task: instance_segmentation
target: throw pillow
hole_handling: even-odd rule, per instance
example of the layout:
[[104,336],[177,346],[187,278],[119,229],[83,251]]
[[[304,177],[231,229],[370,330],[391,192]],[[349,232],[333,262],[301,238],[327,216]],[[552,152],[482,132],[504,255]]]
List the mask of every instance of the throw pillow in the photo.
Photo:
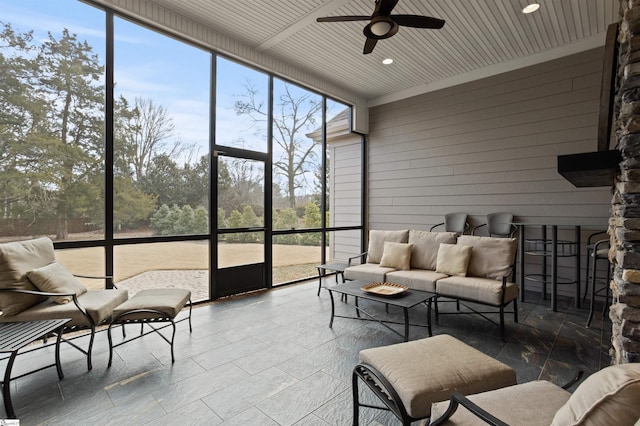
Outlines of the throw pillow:
[[[0,289],[15,289],[36,291],[37,289],[26,276],[27,272],[35,268],[41,267],[55,261],[53,242],[48,238],[40,238],[32,240],[20,241],[0,244]],[[1,292],[0,297],[0,308],[3,316],[13,316],[44,300],[44,298],[32,295],[7,292]]]
[[458,237],[457,244],[474,247],[473,252],[468,267],[468,274],[475,277],[482,278],[500,279],[510,273],[515,260],[517,245],[517,240],[514,238],[504,238],[462,235]]
[[380,262],[380,266],[394,268],[398,270],[410,270],[410,262],[413,245],[405,243],[385,242],[383,254]]
[[369,241],[367,255],[367,263],[374,263],[379,264],[383,255],[384,247],[384,243],[388,241],[402,243],[407,243],[409,230],[393,231],[370,230],[369,235]]
[[[54,293],[73,293],[78,296],[88,291],[80,282],[80,281],[69,272],[57,261],[43,267],[32,270],[27,273],[28,278],[40,291]],[[59,297],[52,297],[53,301],[59,304],[64,304],[72,301],[72,296],[61,296]]]
[[455,244],[456,240],[457,234],[452,232],[433,232],[418,230],[410,230],[408,242],[413,245],[411,260],[411,269],[422,269],[435,271],[436,267],[438,249],[441,243]]
[[640,363],[629,363],[609,366],[591,375],[581,383],[565,404],[556,413],[552,422],[552,426],[559,425],[583,426],[610,425],[630,425],[635,423],[640,416]]
[[449,275],[458,276],[466,276],[467,269],[472,251],[472,247],[454,244],[441,243],[437,255],[436,272]]

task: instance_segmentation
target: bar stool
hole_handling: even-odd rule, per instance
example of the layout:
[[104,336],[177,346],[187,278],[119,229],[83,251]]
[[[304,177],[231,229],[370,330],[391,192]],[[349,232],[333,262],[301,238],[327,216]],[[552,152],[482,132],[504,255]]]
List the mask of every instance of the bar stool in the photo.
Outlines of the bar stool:
[[[605,299],[602,313],[605,315],[609,299],[609,284],[611,277],[611,264],[610,266],[608,255],[610,247],[610,239],[601,239],[592,244],[592,246],[588,240],[587,253],[587,285],[585,289],[585,298],[586,296],[586,291],[589,285],[589,278],[591,287],[590,307],[589,314],[586,326],[589,327],[592,320],[596,294],[599,294],[605,291]],[[596,290],[597,274],[597,265],[599,260],[601,261],[605,261],[607,265],[607,273],[604,287]],[[592,261],[591,275],[589,273],[589,265],[591,259]],[[602,232],[600,233],[592,234],[595,236],[602,234]]]

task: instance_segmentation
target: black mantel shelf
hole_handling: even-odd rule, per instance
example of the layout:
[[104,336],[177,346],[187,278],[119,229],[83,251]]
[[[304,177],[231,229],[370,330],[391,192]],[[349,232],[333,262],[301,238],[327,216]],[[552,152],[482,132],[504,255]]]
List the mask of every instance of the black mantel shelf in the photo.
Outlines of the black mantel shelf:
[[613,186],[615,176],[619,169],[619,165],[622,160],[620,151],[616,150],[609,150],[575,154],[563,155],[557,157],[557,168],[559,173],[576,187],[590,187]]

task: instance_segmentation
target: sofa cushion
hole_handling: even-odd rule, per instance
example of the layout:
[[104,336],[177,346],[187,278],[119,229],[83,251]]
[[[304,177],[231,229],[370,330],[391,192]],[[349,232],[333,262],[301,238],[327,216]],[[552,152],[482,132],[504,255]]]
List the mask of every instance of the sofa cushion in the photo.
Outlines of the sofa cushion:
[[[468,396],[467,398],[482,408],[509,425],[528,426],[548,426],[551,422],[555,413],[569,398],[571,394],[557,385],[547,381],[533,381],[525,383]],[[472,426],[484,424],[478,417],[460,405],[454,414],[444,425],[449,426]],[[432,404],[431,413],[431,422],[435,421],[444,414],[449,405],[449,401],[443,401]]]
[[[55,261],[53,242],[48,238],[39,238],[37,239],[0,244],[0,289],[15,289],[36,291],[38,290],[27,277],[26,273],[36,268],[45,266]],[[43,300],[43,298],[38,296],[5,292],[0,292],[0,310],[2,310],[2,316],[10,316],[15,315]]]
[[514,238],[499,238],[463,235],[457,239],[457,245],[471,246],[475,248],[472,252],[467,271],[467,275],[475,277],[498,279],[508,275],[514,263],[517,247],[517,240]]
[[411,269],[425,269],[435,271],[436,267],[437,257],[440,243],[456,244],[456,240],[457,234],[453,232],[433,232],[418,230],[410,230],[408,240],[413,246],[411,257]]
[[552,422],[552,426],[565,425],[633,425],[640,417],[640,363],[631,363],[629,364],[621,364],[607,367],[589,376],[574,392],[564,406],[558,410]]
[[437,280],[448,277],[447,275],[430,270],[418,269],[413,269],[406,271],[395,271],[387,273],[385,280],[390,283],[405,285],[412,289],[431,292],[435,292]]
[[448,399],[452,392],[459,392],[466,395],[513,385],[516,383],[516,374],[512,368],[451,336],[447,335],[439,335],[427,338],[391,345],[360,350],[359,360],[374,367],[390,382],[398,394],[409,414],[417,419],[429,416],[432,403]]
[[[46,300],[14,316],[5,318],[4,316],[0,316],[0,322],[15,321],[31,321],[36,320],[69,318],[72,320],[67,326],[75,326],[86,327],[91,325],[87,319],[76,306],[75,303],[58,304],[47,298]],[[88,291],[78,297],[78,301],[81,307],[86,310],[96,326],[110,318],[113,311],[117,306],[125,302],[128,298],[128,290],[114,289],[102,290]]]
[[413,244],[389,242],[388,241],[384,243],[384,249],[380,264],[381,267],[390,267],[399,270],[410,270],[410,262]]
[[441,243],[438,251],[436,265],[436,272],[449,275],[461,276],[465,276],[467,273],[468,264],[471,256],[472,247],[452,244]]
[[377,264],[365,263],[367,264],[356,265],[346,268],[344,274],[346,280],[358,280],[370,282],[384,282],[387,274],[396,270],[394,268],[382,267]]
[[[76,294],[76,296],[79,296],[87,291],[86,287],[60,264],[58,262],[54,262],[41,268],[37,268],[27,272],[27,277],[39,290],[44,292]],[[58,297],[52,297],[53,301],[60,304],[68,303],[72,300],[72,296],[60,296]]]
[[380,263],[384,250],[384,243],[388,241],[390,242],[407,243],[409,230],[393,231],[371,230],[369,233],[369,241],[367,255],[367,263]]
[[[502,282],[494,279],[470,277],[451,276],[451,277],[441,279],[436,282],[436,292],[441,295],[456,298],[462,298],[472,300],[497,306],[501,305],[502,286]],[[505,304],[515,299],[518,295],[518,286],[514,283],[507,283],[505,290],[505,295],[504,300]]]

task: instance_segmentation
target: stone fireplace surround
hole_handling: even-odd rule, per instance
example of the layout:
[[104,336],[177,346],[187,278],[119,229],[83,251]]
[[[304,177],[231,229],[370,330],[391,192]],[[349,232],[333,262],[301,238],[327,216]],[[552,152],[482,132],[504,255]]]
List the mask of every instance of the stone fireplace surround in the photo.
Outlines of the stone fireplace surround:
[[620,23],[618,39],[618,56],[617,79],[614,114],[614,128],[616,140],[616,148],[621,151],[622,157],[613,192],[609,232],[611,239],[611,250],[609,255],[614,271],[610,286],[612,290],[613,300],[609,315],[612,322],[612,344],[610,352],[613,364],[640,362],[640,0],[620,0]]

